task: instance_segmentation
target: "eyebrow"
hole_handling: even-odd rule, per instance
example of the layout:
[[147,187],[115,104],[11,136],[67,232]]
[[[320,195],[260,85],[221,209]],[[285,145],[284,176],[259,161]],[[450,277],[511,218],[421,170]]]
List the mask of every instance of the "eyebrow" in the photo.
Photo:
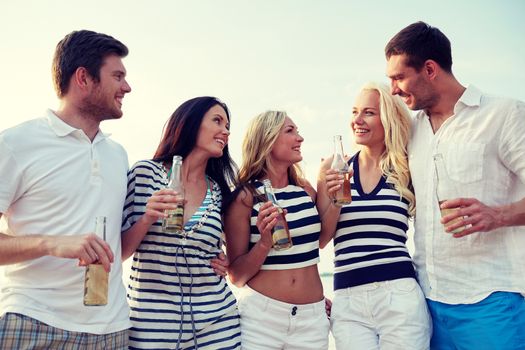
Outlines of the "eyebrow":
[[396,73],[398,74],[388,75],[386,76],[390,79],[397,79],[404,76],[404,74],[402,73]]
[[115,75],[121,75],[126,76],[126,72],[121,70],[114,70],[113,73]]
[[[360,110],[372,110],[376,111],[380,109],[379,108],[373,107],[365,107]],[[358,110],[360,108],[356,107],[354,107],[353,106],[352,111]]]

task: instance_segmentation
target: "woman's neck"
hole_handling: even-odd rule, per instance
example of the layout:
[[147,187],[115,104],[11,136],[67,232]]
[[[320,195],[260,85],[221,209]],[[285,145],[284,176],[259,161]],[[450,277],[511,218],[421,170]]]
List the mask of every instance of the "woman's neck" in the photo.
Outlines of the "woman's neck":
[[280,169],[274,169],[277,171],[273,172],[269,172],[263,177],[270,179],[271,183],[274,188],[283,188],[289,185],[288,168],[284,168]]
[[365,147],[359,152],[359,163],[360,167],[368,168],[371,169],[375,168],[379,168],[380,166],[381,157],[384,151],[384,147],[379,148],[379,147],[375,148]]

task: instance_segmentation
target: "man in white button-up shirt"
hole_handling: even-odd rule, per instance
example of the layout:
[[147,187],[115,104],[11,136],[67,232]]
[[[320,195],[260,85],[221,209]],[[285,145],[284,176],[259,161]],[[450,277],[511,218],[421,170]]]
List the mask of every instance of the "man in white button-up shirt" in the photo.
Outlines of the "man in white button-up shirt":
[[[452,74],[452,60],[449,40],[440,30],[419,21],[403,29],[390,40],[385,49],[387,60],[387,74],[391,81],[392,94],[398,94],[410,109],[419,111],[413,120],[411,139],[409,145],[409,164],[416,197],[415,242],[415,261],[419,281],[426,296],[433,319],[434,330],[431,349],[525,349],[525,222],[525,105],[522,101],[487,96],[472,86],[463,87]],[[436,154],[441,156],[449,180],[447,187],[455,193],[439,205],[437,194]],[[454,209],[442,218],[439,209]]]

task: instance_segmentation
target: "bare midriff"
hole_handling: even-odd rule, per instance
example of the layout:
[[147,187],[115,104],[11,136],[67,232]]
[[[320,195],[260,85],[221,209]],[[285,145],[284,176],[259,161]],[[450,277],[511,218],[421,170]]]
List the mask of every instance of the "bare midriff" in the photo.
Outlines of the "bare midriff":
[[277,300],[292,304],[306,304],[318,302],[324,299],[323,288],[320,277],[318,272],[317,265],[312,265],[307,267],[294,269],[282,270],[260,270],[248,283],[249,287],[266,296]]

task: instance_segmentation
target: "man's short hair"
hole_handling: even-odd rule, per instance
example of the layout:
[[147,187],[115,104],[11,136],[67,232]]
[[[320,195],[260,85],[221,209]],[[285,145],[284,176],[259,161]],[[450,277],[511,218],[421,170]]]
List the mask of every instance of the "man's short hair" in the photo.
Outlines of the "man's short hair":
[[72,32],[67,35],[57,44],[52,65],[52,73],[55,90],[59,98],[63,97],[68,91],[70,80],[72,76],[79,67],[84,67],[92,78],[96,81],[100,81],[100,69],[106,57],[113,54],[122,57],[128,56],[128,48],[122,43],[116,39],[108,35],[87,30],[81,30]]
[[431,26],[424,22],[419,21],[408,26],[403,29],[392,38],[385,47],[385,53],[387,60],[393,55],[400,55],[404,54],[408,58],[406,64],[420,72],[426,60],[430,59],[438,63],[442,69],[449,73],[452,73],[452,66],[451,45],[449,39],[437,28]]

